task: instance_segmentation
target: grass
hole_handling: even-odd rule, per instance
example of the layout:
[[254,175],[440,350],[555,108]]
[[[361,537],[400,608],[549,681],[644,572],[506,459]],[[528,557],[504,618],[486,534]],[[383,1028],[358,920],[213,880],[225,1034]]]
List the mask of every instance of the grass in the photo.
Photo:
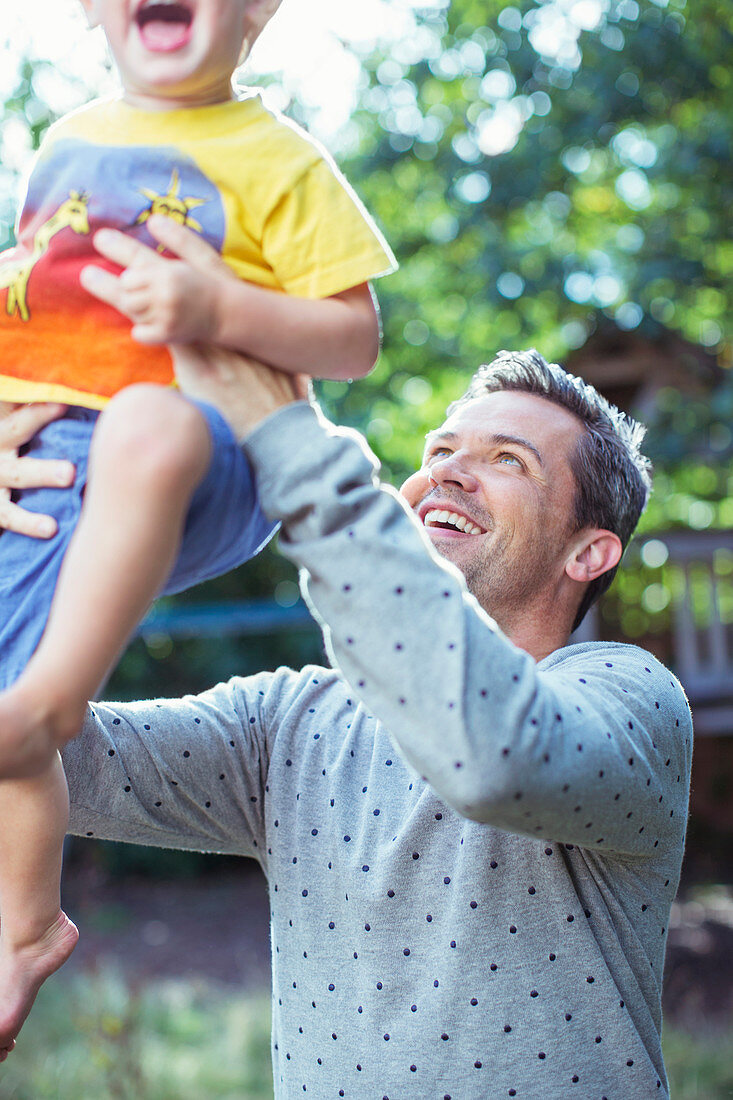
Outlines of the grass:
[[[208,986],[169,982],[153,983],[136,992],[117,974],[102,973],[91,976],[52,980],[42,990],[13,1055],[0,1069],[0,1100],[202,1100],[272,1100],[269,1027],[270,1013],[268,996],[236,996]],[[733,1029],[713,1035],[694,1036],[666,1027],[663,1042],[674,1100],[730,1100],[733,1096]]]
[[663,1034],[663,1046],[670,1086],[672,1100],[730,1100],[733,1096],[733,1025],[725,1031],[719,1030],[694,1035],[665,1026]]
[[187,983],[154,983],[134,993],[118,975],[106,973],[89,977],[51,981],[42,990],[11,1057],[0,1069],[0,1100],[203,1100],[271,1100],[270,1007],[267,995],[237,997]]

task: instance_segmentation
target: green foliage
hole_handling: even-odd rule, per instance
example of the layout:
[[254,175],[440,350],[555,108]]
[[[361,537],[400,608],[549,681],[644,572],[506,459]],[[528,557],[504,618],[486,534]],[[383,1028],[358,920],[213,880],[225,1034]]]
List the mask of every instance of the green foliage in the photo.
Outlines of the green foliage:
[[[70,837],[65,855],[65,867],[68,871],[70,863],[76,862],[89,868],[94,867],[101,869],[103,874],[112,878],[147,878],[162,881],[213,879],[239,863],[238,857],[229,857],[206,853],[93,839]],[[125,923],[129,922],[129,913],[121,916]]]
[[0,1095],[5,1100],[199,1100],[265,1100],[272,1095],[270,1044],[270,1008],[268,996],[232,996],[184,983],[153,983],[135,991],[117,974],[105,973],[97,976],[49,982],[42,990],[11,1058],[0,1068]]
[[[402,475],[416,460],[413,430],[425,431],[479,362],[501,347],[537,346],[549,357],[561,357],[585,340],[597,309],[632,329],[647,315],[714,349],[722,340],[732,253],[725,241],[730,201],[730,68],[733,10],[719,0],[703,0],[693,6],[682,0],[612,0],[598,26],[579,31],[552,5],[456,0],[424,10],[419,34],[366,63],[371,78],[355,120],[362,140],[348,167],[397,252],[402,269],[380,287],[385,316],[385,353],[373,378],[337,396],[338,411],[366,430],[376,450]],[[410,385],[415,374],[427,385]]]
[[[657,396],[657,408],[648,439],[648,447],[658,464],[681,475],[685,465],[693,464],[697,472],[693,476],[703,484],[709,497],[714,480],[711,476],[711,463],[715,462],[716,498],[722,501],[730,492],[733,463],[733,370],[726,370],[721,379],[708,394],[693,399],[670,387],[663,388]],[[733,526],[733,516],[729,512],[722,525]]]
[[692,1034],[678,1029],[664,1027],[663,1048],[670,1085],[670,1094],[676,1100],[726,1100],[733,1095],[733,1036],[732,1032]]
[[[612,1],[599,25],[577,33],[556,10],[553,36],[541,37],[550,4],[456,1],[426,9],[419,36],[366,63],[372,79],[356,119],[362,144],[348,167],[397,252],[402,270],[379,287],[385,315],[385,353],[373,378],[327,396],[339,415],[360,427],[396,477],[404,477],[419,459],[421,435],[437,422],[477,365],[501,347],[537,346],[548,357],[561,359],[586,339],[600,314],[628,329],[662,323],[730,362],[730,347],[723,344],[733,257],[726,234],[731,197],[730,147],[731,77],[727,60],[733,39],[733,9],[718,0],[691,5],[682,0]],[[676,527],[733,527],[733,371],[727,371],[713,393],[694,400],[670,388],[661,392],[646,446],[657,470],[655,490],[640,533]],[[670,567],[639,568],[637,556],[631,569],[621,571],[603,610],[609,636],[661,635],[668,627],[668,604],[681,581]]]
[[[667,559],[664,543],[652,529],[648,537],[641,533],[625,559],[625,564],[601,604],[602,634],[611,638],[638,639],[668,665],[673,664],[671,607],[682,598],[686,584],[689,579],[692,611],[696,624],[701,627],[709,624],[712,604],[711,579],[706,569],[692,566],[687,579],[682,566]],[[713,572],[717,585],[721,621],[725,624],[733,623],[733,550],[721,547],[714,556]],[[705,502],[677,493],[672,500],[678,504],[687,499],[693,512],[703,507]]]

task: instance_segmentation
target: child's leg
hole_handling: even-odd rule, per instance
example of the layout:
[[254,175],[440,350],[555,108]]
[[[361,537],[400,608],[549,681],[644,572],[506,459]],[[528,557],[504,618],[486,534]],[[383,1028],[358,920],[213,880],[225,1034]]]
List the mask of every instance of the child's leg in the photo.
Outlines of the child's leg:
[[38,761],[53,760],[36,778],[0,782],[0,1061],[10,1049],[42,982],[65,961],[75,944],[78,932],[59,907],[61,852],[68,810],[64,773],[54,748],[78,733],[87,701],[94,695],[128,636],[158,591],[174,562],[190,497],[207,469],[211,448],[208,427],[200,411],[176,393],[156,386],[137,386],[123,392],[100,419],[93,438],[85,500],[78,526],[64,559],[45,632],[25,671],[0,698],[0,745],[6,775],[38,770]]
[[62,566],[46,629],[37,650],[20,677],[0,698],[0,777],[30,774],[44,764],[54,749],[78,733],[87,701],[95,695],[127,638],[161,587],[175,559],[190,498],[206,471],[212,449],[208,429],[201,411],[174,391],[141,384],[121,392],[100,418],[92,443],[86,493],[81,517]]
[[76,928],[60,908],[59,886],[62,847],[68,816],[68,794],[60,758],[56,752],[50,767],[42,774],[31,779],[3,781],[0,786],[0,902],[2,913],[0,924],[0,1063],[7,1056],[43,981],[64,963],[74,948],[78,935]]

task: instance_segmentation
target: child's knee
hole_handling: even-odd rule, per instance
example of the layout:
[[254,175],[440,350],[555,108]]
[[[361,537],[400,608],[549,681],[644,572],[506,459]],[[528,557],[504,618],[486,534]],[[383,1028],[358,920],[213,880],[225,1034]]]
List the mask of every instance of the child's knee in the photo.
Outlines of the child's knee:
[[116,463],[132,476],[137,471],[144,477],[155,475],[163,478],[202,477],[208,465],[211,445],[208,426],[203,415],[197,407],[176,391],[159,385],[141,383],[124,389],[110,401],[99,420],[92,443],[91,460],[93,464],[102,460]]

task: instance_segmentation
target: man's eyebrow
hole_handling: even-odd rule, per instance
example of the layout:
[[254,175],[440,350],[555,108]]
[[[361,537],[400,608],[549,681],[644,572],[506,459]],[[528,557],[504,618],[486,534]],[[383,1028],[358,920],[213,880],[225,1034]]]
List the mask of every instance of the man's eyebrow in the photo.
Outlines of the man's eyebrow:
[[443,440],[449,442],[454,442],[458,439],[457,434],[448,430],[436,429],[428,432],[425,437],[425,441],[426,447],[439,440]]
[[[540,466],[544,469],[544,462],[540,451],[530,442],[524,438],[498,433],[487,437],[489,442],[503,446],[509,446],[522,448],[530,452],[535,458]],[[456,442],[459,437],[455,432],[438,429],[426,433],[426,448],[439,441],[444,441],[452,443]]]
[[496,434],[491,437],[494,442],[500,445],[520,447],[525,449],[532,453],[541,467],[544,467],[544,462],[541,454],[535,446],[527,440],[518,437],[500,434]]

